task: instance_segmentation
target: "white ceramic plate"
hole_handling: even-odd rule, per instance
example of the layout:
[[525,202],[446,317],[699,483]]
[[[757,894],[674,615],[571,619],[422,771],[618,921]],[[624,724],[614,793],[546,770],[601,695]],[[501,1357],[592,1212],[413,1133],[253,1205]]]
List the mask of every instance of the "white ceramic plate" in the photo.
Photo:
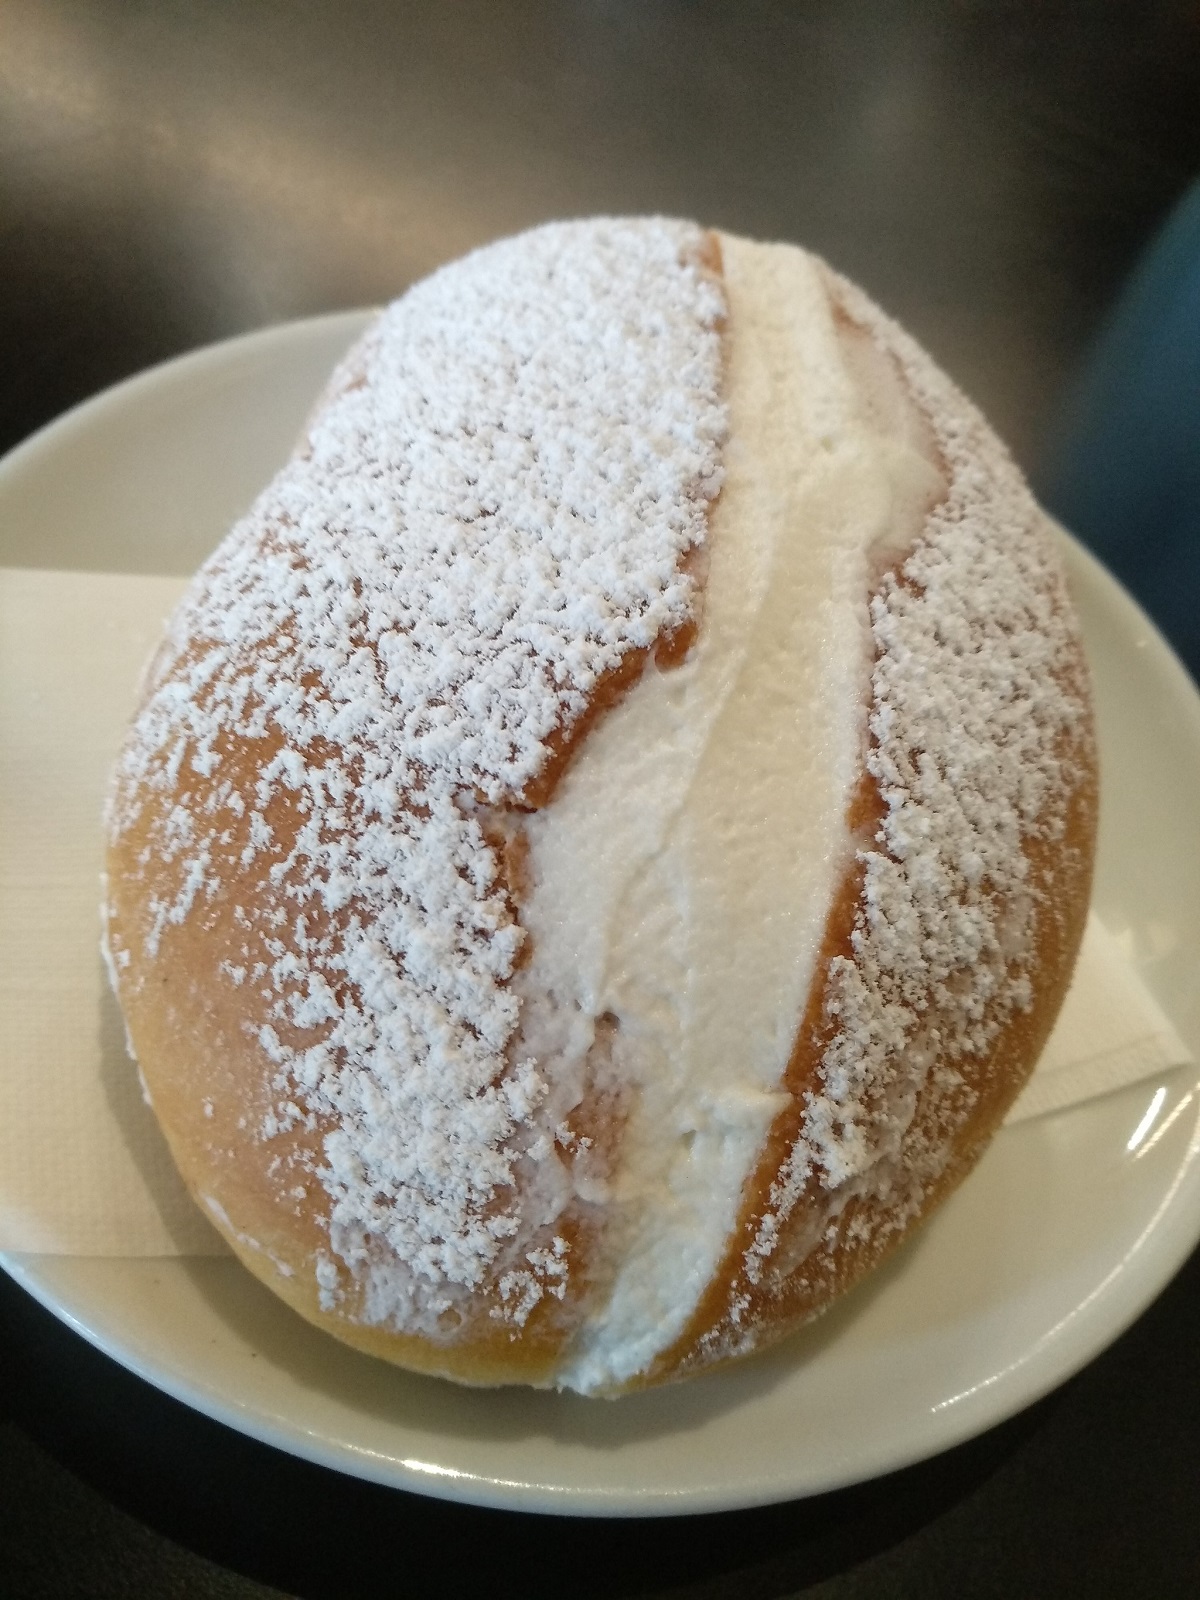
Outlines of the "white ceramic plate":
[[[648,1514],[728,1509],[817,1493],[909,1464],[989,1427],[1054,1387],[1111,1341],[1162,1288],[1200,1237],[1200,1083],[1184,1070],[1068,1111],[1002,1131],[971,1180],[890,1265],[819,1324],[766,1356],[688,1385],[609,1402],[521,1391],[470,1391],[403,1373],[346,1349],[304,1324],[231,1260],[5,1257],[2,1264],[44,1304],[117,1360],[178,1398],[248,1434],[328,1466],[411,1490],[488,1505],[577,1514]],[[0,466],[0,559],[13,564],[154,572],[188,572],[282,459],[319,384],[363,320],[354,315],[313,320],[232,341],[152,371],[92,401],[33,439]],[[1143,616],[1094,562],[1072,545],[1067,554],[1096,672],[1105,797],[1096,903],[1194,1052],[1200,1057],[1200,698]]]

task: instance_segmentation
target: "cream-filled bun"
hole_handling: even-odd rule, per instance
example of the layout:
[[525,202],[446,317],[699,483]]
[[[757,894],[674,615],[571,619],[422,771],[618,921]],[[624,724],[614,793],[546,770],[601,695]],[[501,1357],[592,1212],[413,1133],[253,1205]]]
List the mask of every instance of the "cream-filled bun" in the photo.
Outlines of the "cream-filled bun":
[[606,1394],[674,1378],[759,1348],[819,1312],[892,1249],[971,1168],[1033,1067],[1067,985],[1088,904],[1097,775],[1080,639],[1045,519],[988,426],[911,340],[814,256],[661,219],[599,220],[546,226],[445,267],[387,309],[335,373],[290,461],[196,577],[154,661],[117,769],[108,816],[107,944],[115,984],[152,1103],[189,1188],[246,1265],[304,1316],[362,1350],[473,1384],[521,1382]]

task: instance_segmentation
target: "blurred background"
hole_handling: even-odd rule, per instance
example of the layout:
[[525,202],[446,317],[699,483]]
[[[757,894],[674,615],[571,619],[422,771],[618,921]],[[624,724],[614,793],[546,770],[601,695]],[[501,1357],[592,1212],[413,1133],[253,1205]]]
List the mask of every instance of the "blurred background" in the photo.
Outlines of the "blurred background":
[[[382,301],[468,247],[548,218],[601,211],[677,213],[751,235],[800,241],[823,254],[905,323],[983,408],[1056,510],[1103,553],[1199,672],[1200,202],[1200,7],[1191,0],[809,0],[560,0],[0,0],[0,450],[109,383],[196,345],[287,318]],[[1196,1259],[1153,1310],[1084,1376],[1022,1418],[937,1462],[814,1504],[679,1525],[554,1526],[430,1505],[332,1478],[205,1424],[110,1366],[3,1282],[0,1297],[0,1596],[579,1594],[900,1596],[1189,1595],[1200,1589],[1200,1402],[1194,1374],[1200,1278]],[[487,1537],[495,1554],[471,1566],[463,1552]],[[37,560],[3,544],[0,560]]]
[[755,236],[799,240],[825,255],[903,321],[981,404],[1024,462],[1031,463],[1080,356],[1148,238],[1200,168],[1200,9],[1190,1],[1117,4],[943,0],[817,0],[795,4],[690,0],[462,0],[321,4],[306,0],[6,0],[0,11],[0,345],[7,374],[0,425],[3,446],[101,386],[180,350],[275,320],[382,301],[467,247],[552,217],[606,211],[675,213]]

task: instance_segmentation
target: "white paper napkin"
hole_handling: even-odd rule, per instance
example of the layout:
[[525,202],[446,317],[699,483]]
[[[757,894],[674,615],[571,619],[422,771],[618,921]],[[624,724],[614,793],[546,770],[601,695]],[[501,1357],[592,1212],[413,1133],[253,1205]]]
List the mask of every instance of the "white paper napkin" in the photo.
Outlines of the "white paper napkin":
[[[4,1008],[0,1053],[0,1250],[87,1255],[221,1254],[226,1248],[189,1199],[141,1094],[99,954],[100,813],[107,780],[144,664],[184,584],[175,578],[0,569],[0,999]],[[1039,1069],[1010,1114],[1010,1122],[1056,1109],[1187,1062],[1190,1054],[1112,938],[1092,918],[1072,990]]]
[[1006,1117],[1009,1124],[1069,1106],[1191,1061],[1193,1056],[1098,916],[1092,911],[1070,989],[1036,1071]]
[[99,950],[100,813],[108,776],[145,663],[183,586],[179,579],[14,570],[0,570],[0,1005],[0,1248],[57,1253],[147,1255],[224,1251],[224,1246],[190,1200],[171,1162],[125,1053],[123,1024],[108,987]]

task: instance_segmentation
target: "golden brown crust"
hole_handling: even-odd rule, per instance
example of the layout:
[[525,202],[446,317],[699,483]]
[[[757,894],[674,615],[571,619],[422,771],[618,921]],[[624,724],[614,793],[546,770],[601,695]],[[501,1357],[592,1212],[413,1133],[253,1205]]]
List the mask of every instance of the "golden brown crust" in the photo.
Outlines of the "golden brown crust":
[[[545,1294],[516,1328],[504,1315],[499,1268],[479,1283],[468,1310],[450,1313],[444,1340],[408,1335],[366,1323],[354,1288],[323,1304],[315,1271],[329,1249],[331,1197],[320,1178],[330,1118],[312,1114],[265,1140],[258,1134],[280,1098],[258,1036],[268,1027],[286,1050],[299,1052],[320,1044],[329,1030],[280,1024],[270,992],[248,978],[233,988],[220,974],[270,965],[272,955],[261,932],[277,920],[288,948],[291,912],[273,876],[289,858],[307,819],[300,804],[276,793],[264,815],[273,840],[246,868],[238,865],[249,839],[249,812],[223,838],[221,859],[211,864],[220,887],[198,914],[150,939],[152,906],[172,896],[172,871],[152,866],[169,813],[197,782],[187,774],[171,790],[143,794],[138,819],[111,839],[107,858],[109,936],[114,947],[137,953],[119,980],[119,995],[142,1075],[177,1165],[201,1208],[250,1270],[306,1318],[354,1346],[408,1367],[474,1384],[547,1383],[597,1291],[597,1241],[603,1225],[594,1207],[574,1205],[524,1245],[537,1251],[564,1240],[573,1268],[561,1298]],[[703,546],[692,546],[677,564],[697,595],[691,616],[646,647],[629,650],[595,685],[582,712],[549,733],[543,766],[510,803],[491,806],[478,794],[475,813],[497,857],[495,889],[519,921],[527,850],[521,818],[548,805],[567,768],[593,728],[617,706],[650,665],[667,672],[685,660],[699,626],[707,558]],[[601,1069],[611,1033],[601,1018],[581,1101],[565,1117],[562,1160],[569,1170],[584,1150],[590,1176],[603,1179],[616,1162],[625,1108]],[[247,796],[285,743],[276,730],[248,747],[226,739],[219,746],[221,779]],[[297,444],[298,456],[310,454],[312,428],[336,398],[362,387],[373,334],[332,375]],[[703,232],[695,258],[706,278],[721,281],[720,238]],[[305,934],[315,940],[344,933],[344,918],[308,908]],[[259,647],[268,658],[279,641],[269,637]],[[516,965],[526,964],[532,949],[527,939]]]
[[[257,1131],[277,1117],[280,1091],[262,1033],[293,1056],[322,1043],[328,1027],[282,1025],[271,995],[251,977],[218,983],[220,972],[269,966],[272,928],[286,951],[295,912],[279,890],[275,870],[288,860],[306,819],[299,791],[276,791],[264,816],[273,842],[241,867],[251,828],[249,813],[222,840],[211,891],[192,917],[151,930],[153,903],[170,898],[173,873],[147,867],[174,805],[198,780],[187,772],[175,788],[146,794],[138,818],[114,837],[109,852],[110,936],[134,961],[119,974],[122,1006],[152,1100],[178,1165],[198,1201],[247,1267],[304,1317],[356,1347],[410,1368],[476,1384],[552,1382],[593,1297],[601,1293],[603,1208],[573,1204],[521,1245],[543,1253],[557,1241],[570,1253],[573,1271],[561,1294],[544,1293],[519,1325],[504,1317],[503,1260],[480,1280],[471,1302],[450,1307],[437,1337],[372,1326],[354,1289],[323,1290],[320,1270],[330,1251],[331,1197],[320,1177],[331,1119],[306,1107],[266,1140]],[[1092,726],[1085,714],[1058,752],[1063,779],[1047,806],[1064,818],[1061,836],[1047,839],[1033,826],[1022,841],[1034,911],[1031,1003],[1027,1009],[996,1006],[992,1048],[974,1059],[935,1055],[887,1185],[827,1187],[815,1166],[763,1259],[753,1253],[780,1174],[796,1148],[837,1024],[831,1013],[831,970],[855,958],[854,933],[863,912],[865,872],[860,860],[848,866],[830,910],[813,984],[783,1086],[791,1099],[772,1125],[721,1265],[682,1334],[631,1387],[666,1381],[735,1356],[808,1320],[878,1264],[968,1173],[1032,1070],[1065,993],[1086,917],[1095,837],[1097,787]],[[602,674],[582,712],[549,736],[543,768],[506,804],[490,806],[476,793],[477,816],[496,861],[495,892],[517,922],[526,888],[523,814],[547,805],[570,760],[599,720],[620,701],[651,663],[666,669],[684,660],[700,624],[699,608],[692,618]],[[582,1096],[563,1123],[559,1158],[568,1170],[584,1148],[591,1170],[603,1176],[618,1166],[626,1108],[603,1067],[613,1031],[601,1017]],[[247,794],[283,741],[275,732],[248,750],[229,740],[219,750],[222,781]],[[850,839],[865,847],[877,840],[886,805],[879,783],[864,769],[848,821]],[[1060,664],[1064,688],[1087,705],[1086,667],[1076,641]],[[308,908],[307,939],[343,936],[347,913]],[[867,369],[880,360],[862,327],[838,306],[841,330]],[[704,553],[693,549],[679,565],[702,594]],[[927,995],[925,1035],[954,1031]],[[902,562],[893,552],[871,579],[903,583]],[[350,365],[331,382],[330,396],[355,388],[362,376]],[[708,234],[702,257],[706,271],[720,274],[720,242]],[[914,404],[920,448],[934,450]],[[942,1149],[947,1125],[957,1128],[948,1158]],[[513,1183],[518,1190],[530,1175],[518,1160]],[[404,801],[416,811],[424,804],[416,788]]]

